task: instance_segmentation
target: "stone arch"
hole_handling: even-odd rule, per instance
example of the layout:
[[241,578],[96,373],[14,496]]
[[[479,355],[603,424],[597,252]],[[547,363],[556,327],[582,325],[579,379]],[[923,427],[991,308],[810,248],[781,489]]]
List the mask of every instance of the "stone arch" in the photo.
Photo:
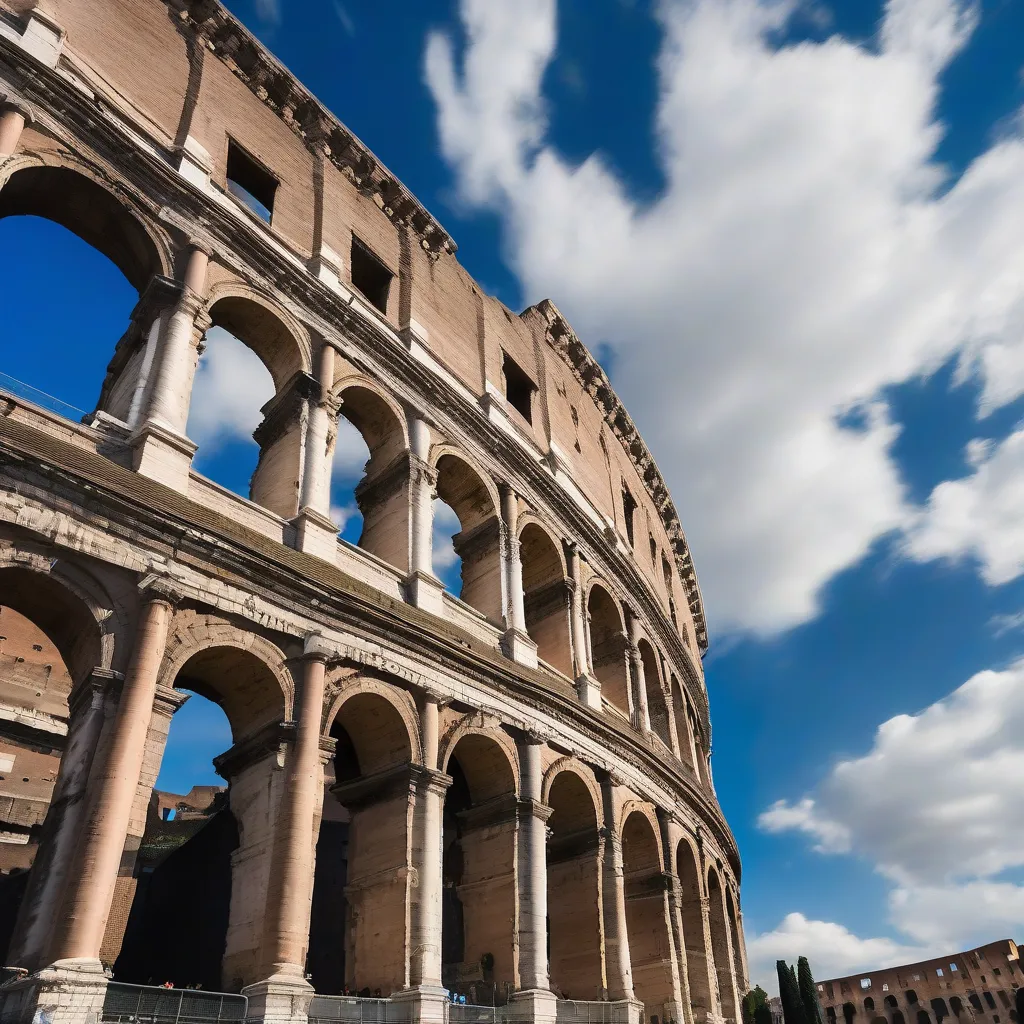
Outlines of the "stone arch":
[[525,617],[527,632],[537,645],[539,658],[563,674],[571,677],[573,672],[570,625],[570,594],[564,557],[561,546],[534,516],[524,516],[520,523],[519,534]]
[[500,546],[502,529],[498,512],[500,506],[493,482],[469,463],[463,454],[447,446],[439,446],[432,452],[432,464],[437,472],[436,495],[456,513],[461,531],[453,537],[454,548],[461,561],[461,582],[460,599],[478,611],[494,624],[500,626],[503,618],[502,575]]
[[621,838],[626,905],[626,925],[635,996],[644,1004],[646,1016],[674,1016],[671,1007],[676,997],[675,968],[672,962],[672,944],[659,829],[656,818],[647,806],[635,801],[627,801],[622,810]]
[[166,237],[153,227],[148,213],[132,201],[126,189],[111,190],[104,175],[89,165],[66,154],[22,154],[9,161],[0,173],[0,218],[19,215],[38,216],[61,225],[113,262],[136,291],[141,293],[155,276],[172,274],[173,262]]
[[662,681],[659,660],[650,641],[643,637],[638,641],[638,648],[644,672],[644,682],[652,731],[672,750],[668,708]]
[[719,990],[723,1016],[737,1020],[736,990],[729,947],[730,943],[726,913],[724,889],[717,868],[713,865],[708,868],[707,877],[711,939],[712,950],[719,983]]
[[341,687],[331,698],[323,723],[335,745],[325,773],[325,794],[318,834],[310,929],[308,965],[317,992],[336,995],[353,982],[390,992],[403,986],[409,937],[406,911],[410,870],[410,797],[417,777],[410,764],[422,761],[418,717],[412,695],[394,685],[347,668],[331,673],[331,682]]
[[399,744],[394,737],[381,737],[379,727],[371,724],[367,716],[380,718],[383,705],[388,705],[401,724],[404,735],[405,760],[422,763],[422,753],[418,713],[414,699],[409,692],[391,683],[361,675],[355,675],[343,681],[324,714],[323,731],[330,734],[344,707],[355,700],[359,705],[354,717],[345,715],[345,729],[349,732],[358,751],[363,751],[366,756],[359,759],[364,771],[372,771],[401,761],[388,757],[388,752],[397,753]]
[[333,393],[338,404],[339,416],[348,421],[360,435],[370,454],[362,470],[362,476],[352,493],[362,518],[362,530],[357,545],[403,572],[409,569],[410,513],[408,442],[405,418],[400,407],[374,383],[362,375],[349,375],[335,385]]
[[235,743],[271,724],[290,719],[293,713],[295,685],[283,651],[266,638],[212,615],[205,615],[189,610],[180,610],[174,615],[158,680],[165,686],[193,690],[222,707],[228,717]]
[[696,772],[690,720],[689,702],[675,673],[670,673],[669,684],[672,701],[672,707],[678,742],[680,760],[692,770]]
[[708,956],[702,907],[704,888],[701,882],[700,855],[689,837],[684,836],[676,846],[675,867],[679,882],[683,937],[682,945],[685,953],[690,999],[694,1020],[704,1020],[707,1013],[717,1014],[715,999],[714,965]]
[[746,992],[746,972],[743,960],[743,953],[738,918],[738,909],[731,887],[726,887],[726,912],[733,957],[733,968],[737,986],[740,992]]
[[599,828],[601,817],[601,797],[592,776],[588,778],[581,765],[568,758],[562,758],[548,769],[543,782],[542,799],[553,809],[547,824],[547,859],[549,970],[552,988],[564,998],[599,1000],[603,990],[600,895],[601,851]]
[[631,710],[627,664],[627,648],[625,626],[621,607],[604,585],[598,581],[593,581],[588,589],[586,605],[590,651],[590,663],[595,677],[601,684],[602,697],[624,716],[629,717]]
[[551,789],[557,776],[564,772],[568,772],[577,776],[581,783],[586,789],[596,809],[599,824],[603,824],[602,818],[603,799],[601,790],[594,777],[593,772],[573,755],[567,755],[557,759],[546,769],[542,781],[541,800],[544,804],[549,804]]
[[465,720],[445,737],[439,763],[452,780],[445,797],[443,822],[442,977],[445,984],[466,987],[462,980],[468,968],[481,980],[473,982],[467,993],[471,1001],[490,1003],[507,985],[517,983],[513,929],[508,926],[516,917],[516,889],[518,801],[517,751],[507,735],[495,728],[479,727]]
[[[261,291],[236,281],[227,281],[213,285],[205,305],[205,314],[211,326],[225,331],[231,338],[210,340],[211,346],[239,344],[252,351],[270,375],[274,394],[258,411],[263,416],[252,435],[258,446],[258,460],[249,484],[248,498],[285,520],[294,517],[299,509],[305,438],[305,421],[311,408],[320,400],[319,387],[311,376],[311,342],[308,331],[283,307]],[[184,403],[186,413],[191,401],[190,397]]]
[[874,999],[869,996],[864,999],[864,1008],[865,1012],[869,1013],[873,1013],[875,1009]]

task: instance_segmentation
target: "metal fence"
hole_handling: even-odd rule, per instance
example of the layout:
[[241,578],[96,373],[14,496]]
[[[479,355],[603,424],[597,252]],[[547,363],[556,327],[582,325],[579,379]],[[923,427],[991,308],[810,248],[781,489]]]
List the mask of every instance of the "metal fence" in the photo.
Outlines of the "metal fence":
[[559,999],[556,1003],[556,1024],[624,1024],[628,1019],[629,1006],[628,1002],[583,1001]]
[[507,1019],[508,1006],[497,1007],[493,1006],[447,1002],[446,1007],[446,1018],[449,1024],[499,1024]]
[[308,1012],[309,1024],[337,1024],[342,1021],[346,1024],[408,1024],[410,1017],[409,1004],[386,998],[372,998],[345,996],[315,995],[311,1001]]
[[165,988],[108,982],[102,1012],[102,1021],[114,1024],[212,1024],[223,1021],[243,1021],[247,1018],[248,1000],[244,995],[197,990]]

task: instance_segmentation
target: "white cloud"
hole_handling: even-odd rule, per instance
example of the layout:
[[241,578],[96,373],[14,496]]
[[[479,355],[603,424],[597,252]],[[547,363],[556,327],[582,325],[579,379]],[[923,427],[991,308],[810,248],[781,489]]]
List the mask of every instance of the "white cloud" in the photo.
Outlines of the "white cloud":
[[257,18],[263,22],[273,25],[280,23],[281,17],[281,9],[280,0],[254,0]]
[[1024,610],[1015,613],[1001,614],[994,615],[990,620],[988,624],[993,631],[993,635],[997,638],[1024,628]]
[[[919,946],[936,954],[1017,933],[1024,924],[1024,887],[1006,879],[1024,867],[1024,792],[1018,783],[1024,769],[1024,658],[1001,671],[980,671],[947,697],[914,715],[897,715],[879,726],[872,747],[864,756],[838,763],[811,795],[793,803],[778,801],[759,817],[759,826],[768,832],[797,831],[811,836],[819,853],[858,853],[894,884],[889,895],[889,923]],[[857,968],[856,946],[838,943],[850,971]],[[767,944],[783,941],[775,931]]]
[[337,433],[333,458],[333,472],[338,480],[353,480],[358,484],[370,455],[367,445],[357,428],[343,416],[338,416]]
[[861,969],[876,969],[912,962],[928,955],[928,949],[901,943],[885,937],[860,938],[840,924],[810,919],[799,913],[789,913],[775,929],[748,939],[747,948],[752,982],[758,983],[773,995],[778,993],[776,960],[783,959],[794,963],[799,956],[809,956],[816,979],[824,979],[847,975]]
[[448,504],[436,498],[433,503],[434,526],[433,530],[432,563],[435,574],[444,579],[451,575],[450,571],[461,561],[456,553],[452,539],[453,535],[459,532],[461,527],[457,514]]
[[356,505],[354,503],[344,505],[332,504],[330,508],[330,516],[332,521],[337,525],[339,533],[342,533],[350,520],[357,516],[361,516]]
[[[714,629],[773,634],[815,616],[821,588],[835,573],[859,561],[877,538],[914,520],[889,449],[897,430],[879,396],[883,387],[931,371],[952,355],[961,356],[961,374],[978,374],[985,413],[1024,390],[1024,143],[1012,133],[996,141],[951,185],[933,155],[943,132],[934,115],[939,75],[970,35],[976,8],[951,0],[890,0],[876,40],[861,45],[841,38],[779,47],[774,40],[795,5],[753,0],[663,0],[656,9],[665,35],[659,61],[658,153],[667,185],[650,206],[636,202],[598,154],[572,167],[548,140],[541,81],[557,46],[555,0],[462,0],[460,8],[468,44],[459,61],[450,38],[434,32],[426,49],[426,78],[436,100],[441,141],[465,203],[492,208],[504,219],[509,257],[530,302],[550,294],[592,348],[605,341],[616,351],[616,387],[644,432],[676,498],[695,556]],[[863,429],[845,429],[836,421],[850,409],[862,412]]]
[[921,561],[938,558],[957,559],[971,557],[979,561],[983,578],[991,585],[1006,584],[1024,571],[1024,430],[1019,429],[996,446],[973,442],[968,449],[969,460],[975,467],[972,474],[963,479],[943,482],[934,489],[925,508],[915,519],[908,533],[906,549],[911,556]]
[[214,452],[222,445],[233,440],[252,440],[252,434],[262,420],[261,407],[274,396],[275,391],[272,377],[258,357],[248,348],[221,328],[214,327],[207,334],[207,345],[198,365],[192,396],[187,428],[187,435],[199,446],[205,456]]

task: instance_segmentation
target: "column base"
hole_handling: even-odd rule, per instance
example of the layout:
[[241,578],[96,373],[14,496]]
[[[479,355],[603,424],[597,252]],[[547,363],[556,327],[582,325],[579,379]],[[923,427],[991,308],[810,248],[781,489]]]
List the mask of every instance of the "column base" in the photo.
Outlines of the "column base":
[[337,560],[338,538],[338,529],[336,524],[328,517],[307,506],[302,508],[291,521],[296,528],[296,546],[298,550],[321,558],[334,564]]
[[0,1018],[8,1024],[30,1024],[34,1021],[44,1020],[52,1024],[92,1024],[101,1019],[108,979],[99,960],[89,959],[60,960],[36,973],[0,986]]
[[517,663],[530,668],[538,668],[537,646],[527,634],[513,627],[506,630],[502,638],[502,649],[505,655]]
[[585,706],[594,710],[600,711],[602,706],[601,701],[601,683],[587,672],[579,676],[576,681],[576,687],[580,702]]
[[191,462],[198,446],[185,436],[154,422],[147,422],[138,428],[129,440],[133,453],[132,467],[135,471],[175,490],[182,494],[187,494]]
[[430,574],[417,570],[412,573],[407,577],[406,584],[410,604],[427,612],[440,616],[444,616],[444,586],[442,582]]
[[448,999],[447,990],[438,986],[422,985],[393,993],[391,997],[392,1001],[408,1009],[408,1016],[398,1016],[410,1024],[443,1024],[447,1017],[446,1007]]
[[533,1024],[555,1024],[557,1008],[557,998],[551,990],[539,989],[517,991],[513,994],[509,1005],[513,1012],[513,1018],[517,1021],[529,1021]]
[[308,1014],[310,1003],[315,993],[313,987],[299,975],[277,974],[268,979],[245,987],[242,992],[248,999],[247,1021],[268,1024],[308,1024]]

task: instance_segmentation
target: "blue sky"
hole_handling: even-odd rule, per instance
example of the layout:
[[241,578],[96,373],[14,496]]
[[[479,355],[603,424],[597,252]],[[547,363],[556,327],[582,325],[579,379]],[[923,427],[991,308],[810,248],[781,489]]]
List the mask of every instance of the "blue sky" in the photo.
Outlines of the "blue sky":
[[[715,786],[744,856],[743,910],[754,975],[768,981],[775,957],[808,954],[820,978],[951,949],[1024,931],[1024,730],[1024,337],[1024,1],[925,0],[759,3],[754,0],[478,0],[363,4],[350,0],[233,0],[229,6],[420,198],[456,238],[463,265],[514,310],[550,295],[609,369],[673,489],[708,604],[712,643],[705,665],[712,710]],[[24,218],[0,223],[0,245],[23,252],[11,337],[36,340],[5,355],[6,372],[81,409],[92,409],[109,352],[135,297],[116,269],[58,227]],[[253,462],[251,407],[219,407],[221,378],[248,372],[246,395],[261,394],[263,368],[231,360],[229,339],[212,339],[189,432],[202,443],[196,466],[227,486],[244,490]],[[178,790],[209,779],[208,758],[227,744],[225,725],[197,697],[176,717],[161,786]],[[359,536],[349,494],[362,460],[357,437],[342,437],[334,499],[351,541]],[[66,305],[52,307],[51,274],[65,280]],[[452,552],[438,549],[438,564],[452,572]]]

